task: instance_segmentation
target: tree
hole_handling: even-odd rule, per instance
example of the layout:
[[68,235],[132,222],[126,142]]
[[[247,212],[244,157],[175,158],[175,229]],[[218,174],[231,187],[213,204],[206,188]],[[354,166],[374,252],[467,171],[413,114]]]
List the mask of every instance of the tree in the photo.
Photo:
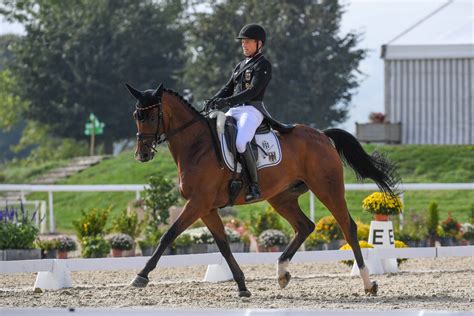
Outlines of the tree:
[[97,1],[93,0],[68,1],[38,0],[25,2],[18,0],[5,2],[1,8],[3,12],[9,19],[24,23],[27,34],[16,50],[17,60],[16,73],[22,86],[23,95],[30,103],[29,110],[25,113],[29,119],[48,125],[52,134],[63,137],[83,138],[84,123],[92,111],[106,124],[104,138],[109,145],[114,140],[132,136],[134,129],[133,121],[130,115],[133,110],[134,102],[125,90],[124,83],[129,82],[143,88],[151,88],[163,81],[172,87],[176,84],[174,76],[181,68],[183,61],[182,55],[183,41],[182,31],[176,21],[182,10],[181,1],[141,1],[125,0],[118,2],[110,0]]
[[276,5],[270,0],[250,0],[244,1],[228,0],[211,2],[211,11],[196,14],[188,35],[189,44],[188,59],[182,84],[188,84],[197,98],[202,100],[210,97],[228,78],[233,67],[241,57],[240,46],[234,38],[244,24],[253,22],[260,23],[266,28],[268,35],[267,46],[263,49],[273,66],[272,80],[267,90],[265,101],[272,115],[284,121],[312,124],[322,128],[343,122],[346,118],[352,95],[358,84],[355,72],[366,51],[355,48],[359,38],[357,34],[349,33],[343,36],[339,35],[339,28],[343,7],[335,0],[314,1],[308,0],[295,1],[283,0]]

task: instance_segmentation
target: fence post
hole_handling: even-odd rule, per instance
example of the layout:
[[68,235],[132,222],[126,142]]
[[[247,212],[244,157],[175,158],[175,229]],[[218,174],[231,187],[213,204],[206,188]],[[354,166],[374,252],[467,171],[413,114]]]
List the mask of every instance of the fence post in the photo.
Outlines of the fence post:
[[50,233],[54,233],[55,231],[54,214],[53,201],[53,193],[52,191],[48,191],[49,201],[49,207],[50,211],[49,216],[49,221],[50,227],[49,231]]

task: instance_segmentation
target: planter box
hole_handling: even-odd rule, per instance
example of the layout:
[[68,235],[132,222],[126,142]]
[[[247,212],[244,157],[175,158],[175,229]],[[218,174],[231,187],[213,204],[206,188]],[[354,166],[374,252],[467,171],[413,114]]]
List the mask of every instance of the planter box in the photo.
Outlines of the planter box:
[[395,143],[401,143],[401,123],[368,123],[362,124],[356,123],[356,136],[359,141],[371,143],[369,142]]
[[28,260],[41,259],[41,250],[39,249],[3,249],[5,250],[0,250],[0,261],[21,260]]
[[[144,256],[151,256],[153,253],[156,247],[143,247],[145,248],[141,248],[141,255]],[[163,255],[170,255],[171,253],[170,247],[169,247],[164,251]]]

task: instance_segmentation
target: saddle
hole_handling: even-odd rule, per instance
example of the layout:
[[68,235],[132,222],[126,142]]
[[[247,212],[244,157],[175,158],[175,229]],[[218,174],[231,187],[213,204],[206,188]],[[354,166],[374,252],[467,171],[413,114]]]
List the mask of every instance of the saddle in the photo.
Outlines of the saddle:
[[[225,166],[233,173],[232,178],[229,183],[229,201],[227,205],[232,205],[245,183],[248,184],[249,180],[244,168],[241,167],[242,159],[236,148],[237,127],[237,123],[234,118],[225,116],[223,112],[215,111],[209,115],[210,119],[211,133],[217,140],[214,141],[217,156],[222,170]],[[257,165],[257,169],[274,166],[280,162],[282,157],[280,145],[277,133],[272,128],[272,126],[278,126],[282,131],[286,133],[292,130],[294,126],[282,124],[276,121],[269,122],[265,119],[258,128],[251,142],[251,148],[256,158]]]

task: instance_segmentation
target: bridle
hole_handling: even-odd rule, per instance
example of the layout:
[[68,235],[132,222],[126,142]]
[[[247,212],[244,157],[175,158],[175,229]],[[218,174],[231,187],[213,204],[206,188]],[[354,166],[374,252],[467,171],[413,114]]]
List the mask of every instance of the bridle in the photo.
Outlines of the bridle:
[[[156,132],[154,133],[136,133],[137,141],[142,141],[145,146],[146,146],[155,152],[157,152],[156,147],[163,143],[167,141],[172,137],[184,130],[203,118],[202,116],[197,116],[177,129],[167,132],[165,130],[164,117],[162,107],[161,96],[158,103],[145,107],[141,107],[135,106],[136,110],[133,115],[135,120],[138,120],[136,113],[136,111],[148,111],[157,107],[158,111],[158,116]],[[152,139],[152,144],[151,146],[145,141]],[[163,132],[160,135],[160,124],[161,124]]]

